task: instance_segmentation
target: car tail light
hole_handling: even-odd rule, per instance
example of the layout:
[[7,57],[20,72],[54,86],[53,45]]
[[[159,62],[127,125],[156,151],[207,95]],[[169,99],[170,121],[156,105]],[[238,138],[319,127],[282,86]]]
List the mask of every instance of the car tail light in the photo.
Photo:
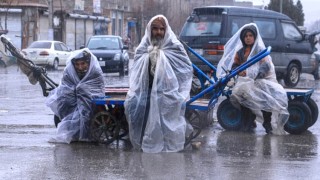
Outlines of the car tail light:
[[49,56],[49,53],[46,51],[42,51],[38,54],[41,56]]
[[208,44],[209,45],[205,45],[204,48],[205,53],[209,55],[223,55],[224,51],[224,45],[220,45]]

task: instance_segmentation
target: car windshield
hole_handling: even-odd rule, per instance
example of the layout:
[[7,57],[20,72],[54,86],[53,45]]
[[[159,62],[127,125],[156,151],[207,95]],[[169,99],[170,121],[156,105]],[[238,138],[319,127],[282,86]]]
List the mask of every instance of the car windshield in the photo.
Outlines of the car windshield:
[[51,47],[51,42],[41,42],[37,41],[37,42],[30,43],[32,44],[28,47],[31,48],[37,48],[46,49],[50,49]]
[[90,49],[109,49],[113,50],[116,49],[120,49],[119,41],[118,38],[112,37],[93,37],[95,38],[91,38],[89,42],[87,47]]
[[181,31],[181,36],[218,36],[220,35],[221,25],[221,15],[194,15],[194,17],[189,18],[189,19],[184,26],[182,32]]

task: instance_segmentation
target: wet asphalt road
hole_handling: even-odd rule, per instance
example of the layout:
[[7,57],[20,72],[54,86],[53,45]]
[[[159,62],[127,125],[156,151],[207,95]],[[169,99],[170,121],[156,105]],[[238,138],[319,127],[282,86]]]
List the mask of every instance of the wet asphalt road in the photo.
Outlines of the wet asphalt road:
[[[11,66],[5,69],[0,67],[0,179],[140,179],[217,179],[222,180],[281,179],[320,179],[319,171],[320,163],[320,149],[319,145],[320,137],[320,123],[318,122],[306,132],[300,135],[285,135],[281,136],[271,135],[266,135],[260,123],[253,133],[224,131],[216,121],[202,132],[197,139],[202,143],[199,149],[188,148],[182,152],[176,153],[166,153],[150,154],[134,151],[128,142],[120,140],[119,145],[113,144],[108,146],[85,143],[59,144],[48,143],[48,139],[56,134],[53,119],[53,114],[50,109],[45,106],[45,99],[42,95],[40,85],[31,85],[24,74],[19,71],[16,66]],[[299,87],[316,88],[312,97],[320,108],[319,81],[314,81],[310,75],[303,75]],[[115,74],[105,74],[106,85],[126,86],[128,82],[128,77],[120,78]],[[48,71],[49,75],[55,82],[59,82],[62,72],[62,68],[58,71]]]

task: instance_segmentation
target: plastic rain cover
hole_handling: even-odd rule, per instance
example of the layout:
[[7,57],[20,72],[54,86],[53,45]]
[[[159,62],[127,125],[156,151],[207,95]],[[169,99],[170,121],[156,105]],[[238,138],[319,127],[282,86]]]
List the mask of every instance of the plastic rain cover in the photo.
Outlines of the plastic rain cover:
[[46,101],[46,105],[51,108],[55,115],[59,117],[62,121],[58,124],[57,131],[57,135],[49,141],[53,142],[68,143],[72,141],[89,141],[90,137],[89,130],[90,120],[92,116],[92,99],[98,97],[104,96],[104,80],[102,71],[98,62],[95,56],[91,54],[90,66],[85,76],[80,80],[70,59],[72,59],[85,50],[92,53],[86,48],[81,50],[73,51],[67,61],[67,64],[64,70],[62,79],[58,87],[51,91]]
[[[145,152],[153,153],[162,152],[176,152],[182,150],[184,147],[186,127],[186,122],[184,117],[186,102],[189,97],[191,86],[193,71],[192,65],[183,46],[178,40],[169,26],[167,19],[163,15],[159,15],[152,18],[147,25],[145,34],[140,44],[136,49],[133,66],[131,70],[129,87],[130,86],[125,102],[125,111],[129,126],[130,140],[135,149],[141,149]],[[149,74],[148,70],[149,62],[149,52],[155,47],[151,45],[151,22],[158,17],[165,19],[166,27],[165,35],[159,47],[159,55],[157,61],[153,82],[151,90],[149,90]],[[147,100],[148,94],[150,97],[150,106],[143,138],[143,122],[147,106]]]
[[[282,86],[277,81],[273,63],[270,56],[266,56],[266,57],[253,65],[246,70],[247,77],[239,76],[233,89],[232,90],[231,100],[234,104],[239,103],[244,106],[250,108],[257,116],[256,120],[262,123],[263,119],[261,109],[272,113],[272,118],[273,134],[285,134],[283,127],[289,117],[289,113],[287,109],[288,103],[286,92]],[[260,35],[256,24],[252,23],[245,25],[237,31],[226,44],[224,54],[219,62],[217,70],[217,77],[221,77],[225,76],[225,71],[222,69],[231,70],[236,52],[243,47],[240,37],[240,33],[244,27],[254,25],[257,30],[257,38],[248,57],[248,60],[259,52],[265,49],[264,43]],[[264,78],[255,80],[258,74],[264,68],[260,68],[263,63],[268,63],[270,68],[269,72],[262,72],[266,74]]]

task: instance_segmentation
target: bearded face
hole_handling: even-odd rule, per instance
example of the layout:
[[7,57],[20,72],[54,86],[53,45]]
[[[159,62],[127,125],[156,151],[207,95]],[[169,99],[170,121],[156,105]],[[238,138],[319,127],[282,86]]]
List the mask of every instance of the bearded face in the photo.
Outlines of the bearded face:
[[156,18],[151,24],[151,37],[152,43],[159,44],[160,41],[164,38],[166,29],[166,25],[164,19],[159,17],[160,18]]
[[79,60],[75,62],[74,65],[76,71],[80,79],[82,79],[86,74],[89,68],[89,63],[87,61],[83,60]]

